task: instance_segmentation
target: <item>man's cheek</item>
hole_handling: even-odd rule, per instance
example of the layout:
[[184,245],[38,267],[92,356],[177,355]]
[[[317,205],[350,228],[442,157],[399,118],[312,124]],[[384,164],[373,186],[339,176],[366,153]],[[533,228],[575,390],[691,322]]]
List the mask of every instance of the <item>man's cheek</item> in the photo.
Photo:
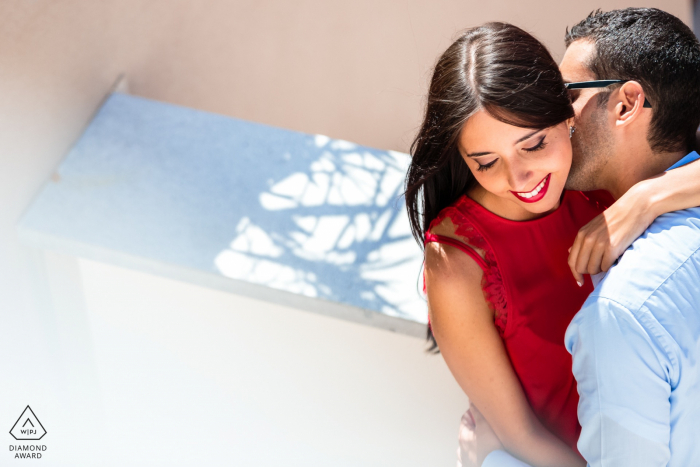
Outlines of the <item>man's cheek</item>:
[[582,102],[580,99],[575,102],[572,105],[575,115],[575,119],[580,119],[583,113],[585,106],[585,102]]

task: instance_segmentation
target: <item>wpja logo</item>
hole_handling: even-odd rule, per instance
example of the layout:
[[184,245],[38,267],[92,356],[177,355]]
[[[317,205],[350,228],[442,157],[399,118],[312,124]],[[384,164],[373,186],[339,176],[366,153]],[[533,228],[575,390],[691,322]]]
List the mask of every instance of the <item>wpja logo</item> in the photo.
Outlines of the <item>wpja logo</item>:
[[[18,419],[10,431],[10,433],[17,441],[36,441],[41,439],[46,433],[45,429],[30,407],[31,406],[27,406]],[[46,451],[46,445],[29,444],[21,445],[9,445],[9,450],[15,453],[14,458],[25,458],[38,459],[42,458],[42,453]]]

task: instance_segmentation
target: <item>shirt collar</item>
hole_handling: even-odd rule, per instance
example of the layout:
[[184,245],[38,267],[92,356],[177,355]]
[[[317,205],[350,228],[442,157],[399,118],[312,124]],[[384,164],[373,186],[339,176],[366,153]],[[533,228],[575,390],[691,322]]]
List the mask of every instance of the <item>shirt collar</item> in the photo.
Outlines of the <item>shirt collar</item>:
[[677,162],[667,169],[667,171],[675,169],[685,165],[698,159],[700,159],[700,155],[695,151],[692,151]]

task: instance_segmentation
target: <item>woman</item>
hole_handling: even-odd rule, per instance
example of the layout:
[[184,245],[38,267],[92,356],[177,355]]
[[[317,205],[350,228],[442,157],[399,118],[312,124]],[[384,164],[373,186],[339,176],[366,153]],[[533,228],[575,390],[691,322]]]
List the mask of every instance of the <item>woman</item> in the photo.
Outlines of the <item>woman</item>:
[[[412,160],[407,177],[406,202],[414,236],[425,245],[424,289],[427,293],[431,330],[454,377],[494,431],[504,448],[532,466],[585,466],[575,447],[580,429],[576,415],[578,398],[570,357],[564,346],[565,329],[592,289],[590,278],[577,285],[567,265],[568,252],[579,230],[613,202],[607,194],[564,191],[572,155],[573,109],[557,66],[545,47],[529,34],[510,24],[492,23],[467,31],[445,51],[435,66],[424,121],[411,149]],[[648,204],[633,189],[608,210],[623,218],[628,207]],[[618,236],[629,240],[622,250],[649,225],[639,218],[623,222]],[[666,180],[657,179],[658,188],[673,191]]]

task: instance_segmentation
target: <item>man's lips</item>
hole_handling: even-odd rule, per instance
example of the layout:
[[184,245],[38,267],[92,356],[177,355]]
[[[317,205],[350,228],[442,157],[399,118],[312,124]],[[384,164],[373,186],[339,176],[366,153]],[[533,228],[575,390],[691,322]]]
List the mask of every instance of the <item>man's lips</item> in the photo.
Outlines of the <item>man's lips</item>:
[[551,176],[550,172],[531,192],[518,192],[510,191],[518,200],[528,203],[533,203],[538,201],[542,199],[546,195],[550,180]]

